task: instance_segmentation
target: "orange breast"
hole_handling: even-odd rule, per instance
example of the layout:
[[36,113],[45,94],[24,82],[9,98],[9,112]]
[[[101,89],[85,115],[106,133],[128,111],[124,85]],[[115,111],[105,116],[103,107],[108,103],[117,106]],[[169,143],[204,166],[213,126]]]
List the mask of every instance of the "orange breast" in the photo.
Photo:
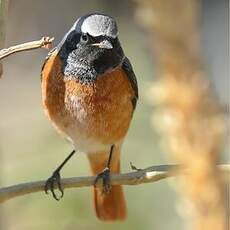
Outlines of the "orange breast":
[[132,115],[133,109],[131,101],[134,95],[131,85],[124,71],[120,67],[111,72],[103,75],[91,85],[83,85],[77,81],[72,80],[68,81],[65,81],[61,72],[62,63],[58,56],[54,55],[45,64],[42,76],[42,89],[43,105],[47,115],[57,129],[69,137],[73,140],[77,138],[88,138],[104,144],[110,144],[123,139],[128,129]]

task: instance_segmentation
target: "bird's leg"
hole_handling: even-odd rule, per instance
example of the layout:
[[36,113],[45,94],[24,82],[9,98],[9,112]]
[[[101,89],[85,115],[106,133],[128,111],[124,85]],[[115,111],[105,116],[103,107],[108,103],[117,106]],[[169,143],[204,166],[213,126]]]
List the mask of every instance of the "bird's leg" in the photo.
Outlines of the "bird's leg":
[[104,170],[99,174],[97,176],[95,180],[94,186],[95,185],[96,185],[98,181],[98,180],[102,179],[102,182],[103,188],[102,192],[107,194],[108,193],[109,193],[111,189],[110,176],[110,169],[112,157],[113,152],[115,145],[112,145],[110,149],[109,158],[106,166]]
[[[61,180],[60,171],[70,158],[74,155],[75,151],[74,149],[66,158],[57,168],[53,173],[51,177],[46,181],[44,189],[47,195],[49,190],[50,190],[55,200],[59,200],[63,197],[64,193],[63,189],[61,185]],[[57,196],[54,190],[57,187],[61,194],[59,197]]]

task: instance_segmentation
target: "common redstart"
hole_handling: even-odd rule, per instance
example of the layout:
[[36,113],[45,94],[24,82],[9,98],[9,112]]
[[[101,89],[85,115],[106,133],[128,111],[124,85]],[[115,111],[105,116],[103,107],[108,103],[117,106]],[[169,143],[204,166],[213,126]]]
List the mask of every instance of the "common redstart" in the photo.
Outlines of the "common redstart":
[[[121,185],[110,185],[110,174],[118,174],[120,171],[120,155],[122,144],[127,133],[136,105],[138,97],[138,90],[137,81],[131,65],[128,59],[124,54],[118,38],[118,31],[116,21],[111,17],[107,15],[96,13],[81,16],[75,23],[56,48],[50,52],[42,68],[42,96],[44,111],[55,128],[69,140],[75,148],[59,167],[54,171],[52,175],[47,181],[45,187],[46,194],[50,189],[54,198],[58,200],[63,196],[63,190],[61,184],[60,171],[65,164],[74,154],[75,150],[86,153],[89,160],[93,175],[97,175],[95,183],[101,178],[103,182],[103,187],[94,186],[94,201],[96,213],[99,219],[108,221],[125,219],[126,215],[126,207]],[[54,189],[57,186],[61,193],[60,197],[57,196]]]

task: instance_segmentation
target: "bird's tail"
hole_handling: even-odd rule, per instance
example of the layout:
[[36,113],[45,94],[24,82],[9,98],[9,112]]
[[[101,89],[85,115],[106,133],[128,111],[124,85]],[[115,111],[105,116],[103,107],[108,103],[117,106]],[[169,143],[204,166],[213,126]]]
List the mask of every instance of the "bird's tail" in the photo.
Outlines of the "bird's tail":
[[[122,187],[119,185],[114,185],[111,187],[111,191],[107,194],[108,193],[103,193],[101,188],[97,187],[94,187],[94,204],[97,217],[101,220],[106,221],[124,220],[126,216],[126,208],[124,196]],[[107,153],[93,153],[88,155],[89,160],[91,168],[93,175],[97,175],[103,171],[103,170],[106,166],[108,160],[109,154]],[[111,162],[111,166],[110,170],[111,174],[118,174],[120,171],[120,149],[115,148],[112,157]]]

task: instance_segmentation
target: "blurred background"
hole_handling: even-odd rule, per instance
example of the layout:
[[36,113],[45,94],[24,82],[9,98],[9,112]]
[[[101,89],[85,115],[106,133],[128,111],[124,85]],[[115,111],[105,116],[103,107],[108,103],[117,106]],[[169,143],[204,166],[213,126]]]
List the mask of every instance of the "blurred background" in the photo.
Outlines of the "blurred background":
[[[142,168],[153,165],[172,163],[169,159],[165,158],[161,148],[159,138],[150,125],[151,108],[148,104],[145,97],[150,84],[154,79],[154,67],[151,63],[154,57],[150,55],[145,33],[134,20],[134,3],[127,0],[110,1],[106,0],[68,0],[64,1],[58,0],[41,1],[29,0],[10,0],[9,19],[7,26],[7,47],[16,44],[39,39],[44,35],[55,36],[55,45],[57,44],[79,16],[96,11],[110,15],[116,18],[119,28],[120,39],[126,54],[132,62],[139,84],[140,98],[131,127],[123,147],[122,158],[122,172],[130,171],[129,161],[133,162],[136,166]],[[56,167],[72,149],[70,145],[58,135],[46,118],[42,110],[41,102],[40,69],[48,51],[42,50],[19,53],[4,60],[4,73],[0,86],[0,102],[1,106],[0,117],[0,159],[1,163],[0,172],[0,185],[5,186],[25,182],[47,179]],[[174,179],[168,179],[156,183],[124,187],[128,210],[128,216],[127,221],[111,225],[103,223],[96,219],[92,205],[92,199],[91,188],[67,189],[64,197],[59,203],[44,193],[37,193],[10,200],[2,205],[0,209],[0,228],[5,230],[72,229],[80,229],[84,230],[95,229],[142,229],[146,230],[153,229],[184,229],[183,221],[178,214],[175,191],[170,185]],[[217,94],[223,104],[229,104],[228,39],[228,0],[204,0],[202,4],[201,27],[203,51],[206,67]],[[80,176],[89,175],[89,168],[87,160],[83,153],[74,157],[62,171],[62,177]],[[226,162],[228,157],[226,149],[222,155],[221,162]]]

